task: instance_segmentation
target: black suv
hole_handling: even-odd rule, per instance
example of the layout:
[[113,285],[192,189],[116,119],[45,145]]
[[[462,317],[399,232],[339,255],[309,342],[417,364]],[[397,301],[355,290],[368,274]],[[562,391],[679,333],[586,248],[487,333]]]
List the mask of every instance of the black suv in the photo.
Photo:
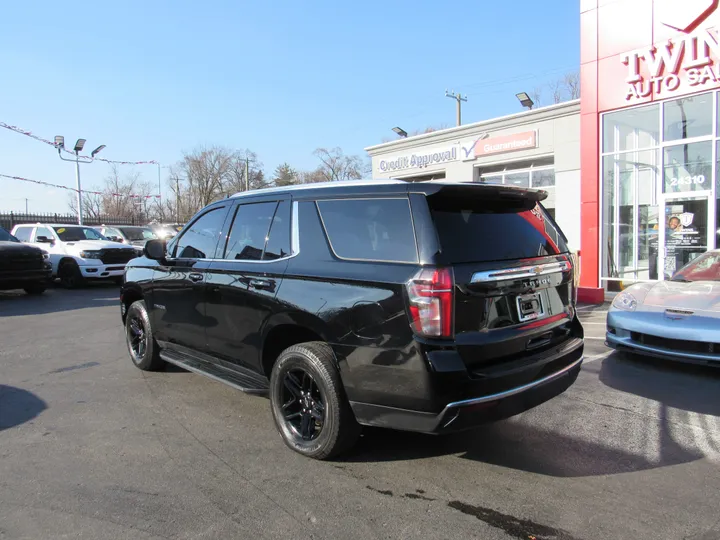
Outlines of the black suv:
[[46,289],[50,281],[52,271],[52,267],[48,259],[47,253],[36,247],[21,243],[18,239],[0,226],[0,290],[23,289],[29,294],[35,295],[42,294]]
[[468,183],[380,181],[305,185],[248,192],[214,203],[199,212],[172,241],[150,240],[145,247],[145,256],[129,262],[121,297],[121,309],[131,359],[142,370],[157,370],[168,362],[253,393],[269,393],[273,418],[286,443],[301,454],[320,459],[336,455],[356,442],[362,424],[430,433],[456,431],[520,413],[565,391],[577,378],[583,356],[583,331],[575,312],[575,269],[563,235],[540,203],[546,192]]

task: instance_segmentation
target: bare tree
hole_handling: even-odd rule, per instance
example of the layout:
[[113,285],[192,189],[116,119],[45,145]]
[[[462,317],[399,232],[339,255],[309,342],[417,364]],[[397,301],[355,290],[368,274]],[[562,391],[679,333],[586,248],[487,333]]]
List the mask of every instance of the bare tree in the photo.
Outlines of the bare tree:
[[530,97],[534,103],[534,106],[542,106],[543,102],[543,90],[542,86],[537,86],[529,93]]
[[565,94],[564,81],[561,79],[551,81],[547,86],[550,92],[551,99],[553,104],[557,104],[565,101],[564,96]]
[[313,154],[319,158],[321,163],[317,170],[317,176],[321,178],[325,181],[341,181],[361,179],[366,172],[367,166],[359,156],[345,156],[341,148],[337,147],[332,149],[318,148]]
[[566,74],[563,81],[565,89],[571,100],[580,98],[580,77],[579,72],[575,71]]
[[[98,219],[102,214],[102,196],[94,193],[83,191],[82,195],[83,217]],[[71,213],[76,216],[78,215],[77,200],[77,192],[72,192],[68,194],[68,206]]]

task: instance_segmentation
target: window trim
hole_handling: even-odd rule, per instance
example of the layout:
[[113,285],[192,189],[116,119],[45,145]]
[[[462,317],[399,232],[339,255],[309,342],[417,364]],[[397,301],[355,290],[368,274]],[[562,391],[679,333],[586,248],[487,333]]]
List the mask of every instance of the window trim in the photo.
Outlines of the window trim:
[[[342,261],[361,262],[382,263],[412,265],[417,266],[420,262],[420,257],[414,218],[410,201],[409,196],[397,196],[395,197],[382,196],[378,197],[348,197],[318,198],[313,201],[320,218],[321,224],[329,245],[332,255]],[[321,212],[319,206],[319,202],[346,201],[350,200],[354,201],[361,200],[404,200],[408,203],[408,208],[411,220],[411,224],[415,246],[416,260],[411,262],[406,261],[379,259],[353,258],[343,257],[338,254],[333,245]]]

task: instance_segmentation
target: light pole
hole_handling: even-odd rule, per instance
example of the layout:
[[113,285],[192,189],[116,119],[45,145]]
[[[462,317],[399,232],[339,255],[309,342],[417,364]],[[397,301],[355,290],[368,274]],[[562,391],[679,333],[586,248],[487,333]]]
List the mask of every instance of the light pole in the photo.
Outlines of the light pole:
[[90,158],[86,158],[80,159],[79,152],[83,150],[86,140],[84,139],[78,139],[73,149],[75,155],[75,159],[67,159],[62,156],[62,152],[65,148],[64,143],[64,136],[55,136],[55,147],[57,148],[60,159],[66,161],[74,161],[76,166],[77,203],[78,211],[78,224],[82,225],[83,214],[82,201],[81,181],[80,178],[80,163],[91,163],[99,152],[105,148],[105,145],[101,145],[92,151]]

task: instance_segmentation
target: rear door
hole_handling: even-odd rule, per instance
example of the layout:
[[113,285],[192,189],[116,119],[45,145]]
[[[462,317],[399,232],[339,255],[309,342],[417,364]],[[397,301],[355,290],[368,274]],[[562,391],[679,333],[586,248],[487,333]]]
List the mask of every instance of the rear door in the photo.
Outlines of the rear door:
[[437,235],[440,249],[434,258],[439,265],[453,267],[455,286],[454,326],[456,343],[466,365],[470,368],[488,366],[511,359],[530,356],[561,344],[576,335],[580,325],[574,325],[574,285],[572,260],[563,234],[538,201],[537,193],[480,186],[450,186],[426,198]]
[[198,351],[206,350],[206,330],[217,325],[218,321],[206,314],[206,293],[208,269],[215,254],[231,202],[227,202],[207,209],[200,213],[179,236],[168,245],[168,256],[165,264],[157,267],[154,274],[151,313],[156,338],[177,347],[183,347]]
[[276,311],[275,298],[293,250],[291,243],[291,201],[288,196],[270,200],[254,201],[242,201],[232,209],[232,222],[226,239],[218,249],[218,259],[210,265],[208,283],[207,316],[218,323],[207,329],[209,352],[227,361],[255,370],[261,370],[260,350],[261,346],[261,330],[265,321]]

